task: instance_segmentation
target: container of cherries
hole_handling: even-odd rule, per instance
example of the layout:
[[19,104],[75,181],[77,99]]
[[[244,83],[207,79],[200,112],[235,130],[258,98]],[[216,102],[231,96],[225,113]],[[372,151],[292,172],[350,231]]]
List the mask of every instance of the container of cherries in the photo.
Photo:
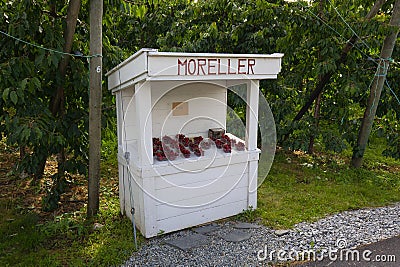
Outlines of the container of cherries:
[[177,158],[178,154],[176,150],[176,145],[177,143],[172,138],[165,136],[164,136],[161,141],[159,138],[153,138],[153,156],[159,161],[175,160]]
[[210,149],[211,145],[210,141],[203,140],[203,136],[198,136],[191,138],[187,137],[183,134],[177,134],[174,138],[166,135],[161,138],[153,138],[153,156],[159,161],[175,160],[180,154],[184,158],[190,158],[192,154],[198,157],[204,156],[204,149]]
[[215,143],[215,144],[218,149],[222,149],[225,153],[231,153],[232,151],[232,147],[234,147],[239,151],[244,151],[245,149],[245,145],[244,143],[240,141],[238,142],[234,139],[230,138],[228,135],[224,134],[222,134],[220,138],[211,138]]
[[218,138],[212,137],[212,141],[213,140],[215,144],[218,149],[224,149],[222,150],[226,153],[231,153],[231,147],[232,147],[231,143],[231,139],[228,135],[222,134],[220,138]]

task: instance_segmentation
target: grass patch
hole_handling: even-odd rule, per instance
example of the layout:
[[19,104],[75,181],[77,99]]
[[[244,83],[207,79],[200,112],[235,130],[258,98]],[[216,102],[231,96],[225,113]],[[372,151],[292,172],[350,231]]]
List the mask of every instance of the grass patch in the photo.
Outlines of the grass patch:
[[[126,216],[121,216],[120,212],[118,194],[118,170],[116,157],[109,157],[109,160],[102,162],[101,170],[102,176],[100,198],[100,213],[90,221],[86,220],[86,177],[74,177],[73,188],[61,199],[60,208],[51,214],[40,211],[39,203],[43,189],[41,185],[31,185],[28,177],[21,178],[12,174],[12,163],[17,161],[18,155],[15,150],[6,147],[1,141],[0,143],[0,266],[112,266],[119,265],[128,259],[135,249],[133,239],[132,224]],[[94,229],[95,224],[103,226],[98,229]],[[139,243],[144,239],[139,238]]]
[[356,169],[349,167],[348,156],[352,152],[346,151],[345,155],[322,154],[311,156],[300,153],[290,153],[279,151],[276,155],[274,163],[268,176],[258,190],[258,214],[262,223],[270,227],[278,229],[291,228],[297,223],[304,221],[312,222],[333,213],[361,208],[383,206],[400,201],[400,166],[398,161],[380,156],[382,150],[379,143],[371,146],[366,154],[364,169]]
[[[92,220],[85,220],[86,212],[85,208],[69,213],[64,213],[51,220],[43,221],[38,214],[22,209],[18,209],[15,203],[7,203],[3,199],[0,203],[0,212],[3,216],[0,220],[0,266],[112,266],[121,264],[135,251],[133,240],[132,225],[129,219],[120,215],[118,197],[111,193],[107,197],[107,190],[103,188],[100,214]],[[95,231],[94,223],[103,226]]]
[[[0,223],[0,262],[1,266],[107,266],[120,264],[129,257],[134,250],[132,235],[132,226],[129,220],[122,218],[114,212],[106,212],[101,214],[93,221],[85,221],[84,215],[79,213],[71,214],[65,214],[52,221],[40,223],[38,215],[32,213],[22,214],[16,214],[11,210],[4,210],[2,207],[1,211],[4,216]],[[103,227],[97,230],[93,230],[93,223],[94,221],[103,225]]]

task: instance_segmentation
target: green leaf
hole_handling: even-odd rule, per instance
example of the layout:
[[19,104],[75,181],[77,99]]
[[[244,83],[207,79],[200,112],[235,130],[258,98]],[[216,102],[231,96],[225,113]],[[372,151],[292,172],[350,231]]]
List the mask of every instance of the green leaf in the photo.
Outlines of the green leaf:
[[38,66],[41,64],[42,64],[45,54],[44,50],[40,50],[38,55],[35,58],[35,65]]
[[23,103],[25,98],[24,91],[22,89],[18,89],[16,92],[18,97],[20,100],[20,104],[21,104]]
[[57,67],[58,66],[59,58],[57,54],[53,53],[51,57],[52,61],[54,67]]
[[28,82],[28,78],[26,78],[22,80],[21,85],[20,85],[22,90],[24,90],[25,89]]
[[28,141],[28,139],[30,135],[30,129],[28,128],[24,128],[21,134],[21,139],[23,142]]
[[7,99],[9,94],[10,88],[6,88],[3,92],[2,97],[5,102],[7,102]]
[[18,101],[18,97],[16,92],[15,91],[11,91],[10,96],[11,101],[15,104],[13,105],[16,105]]
[[34,93],[41,90],[41,84],[38,78],[36,77],[32,77],[34,78],[31,78],[29,83],[28,84],[28,91],[33,94]]
[[42,132],[39,128],[35,128],[34,131],[34,132],[36,136],[36,140],[41,140],[42,136],[43,138],[43,134]]

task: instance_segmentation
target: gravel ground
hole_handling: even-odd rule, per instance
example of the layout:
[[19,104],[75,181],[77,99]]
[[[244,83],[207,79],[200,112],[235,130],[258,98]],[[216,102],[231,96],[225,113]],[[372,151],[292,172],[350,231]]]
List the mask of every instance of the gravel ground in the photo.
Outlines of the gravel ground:
[[305,251],[314,251],[318,252],[346,248],[351,248],[400,235],[400,203],[397,204],[385,207],[348,211],[330,216],[313,223],[299,223],[285,234],[278,236],[278,232],[263,226],[257,229],[248,229],[242,230],[251,234],[251,238],[241,242],[227,242],[221,237],[233,230],[237,222],[227,221],[219,224],[220,228],[206,237],[210,240],[208,244],[185,251],[176,248],[164,243],[170,240],[174,240],[185,236],[197,234],[189,229],[149,239],[123,266],[265,266],[278,260],[278,251],[281,256],[280,261],[287,258],[290,252],[305,253]]

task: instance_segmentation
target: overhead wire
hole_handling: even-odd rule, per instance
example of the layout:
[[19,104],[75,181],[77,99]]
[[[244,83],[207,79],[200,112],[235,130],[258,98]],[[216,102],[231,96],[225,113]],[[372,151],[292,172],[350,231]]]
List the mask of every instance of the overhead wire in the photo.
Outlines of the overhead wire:
[[399,98],[389,84],[387,80],[387,78],[385,81],[386,85],[390,91],[394,96],[400,106],[400,102]]
[[[385,77],[385,81],[386,85],[390,91],[392,93],[399,104],[400,106],[400,102],[399,98],[390,86],[387,80],[387,73],[389,66],[389,62],[395,64],[400,64],[396,62],[391,58],[385,59],[380,58],[380,62],[383,62],[383,68],[379,62],[375,76],[381,77]],[[344,18],[330,0],[327,0],[334,9],[338,15],[345,24],[360,41],[370,50],[371,50],[371,48],[355,31],[346,21]],[[379,73],[380,70],[384,71],[382,72],[384,73]]]
[[[374,76],[381,77],[383,76],[386,84],[390,91],[394,96],[400,105],[399,97],[396,94],[387,81],[387,72],[389,67],[389,63],[400,64],[391,58],[384,59],[379,56],[375,55],[376,59],[367,54],[356,45],[352,43],[353,47],[354,47],[370,60],[377,65],[377,69]],[[335,11],[341,19],[351,31],[361,42],[367,48],[371,51],[371,47],[367,44],[347,22],[337,9],[330,0],[328,0],[331,5]],[[308,12],[320,21],[344,40],[348,40],[334,28],[327,23],[321,18],[313,12],[307,6],[303,5],[300,0],[300,5]],[[383,61],[383,69],[384,69],[383,73],[379,73],[382,69],[381,64]],[[368,88],[372,86],[374,79],[373,77]]]
[[367,48],[371,50],[371,49],[367,43],[359,36],[356,32],[347,22],[330,0],[328,0],[328,1],[333,8],[337,14],[354,35],[360,40],[362,44],[364,44]]
[[0,33],[6,36],[15,40],[34,47],[47,51],[63,55],[67,55],[69,56],[87,58],[98,57],[102,57],[102,55],[100,54],[89,55],[85,55],[78,53],[74,53],[74,54],[56,50],[49,48],[44,47],[40,45],[29,42],[2,31],[0,29]]
[[[299,4],[309,13],[323,23],[323,25],[327,27],[334,32],[346,43],[350,41],[350,40],[351,39],[347,38],[340,33],[333,27],[330,25],[319,16],[310,10],[310,8],[302,4],[300,0]],[[365,53],[362,49],[358,47],[357,43],[349,43],[367,58],[372,59],[373,59],[373,57]],[[373,60],[373,62],[377,65],[379,64]]]

